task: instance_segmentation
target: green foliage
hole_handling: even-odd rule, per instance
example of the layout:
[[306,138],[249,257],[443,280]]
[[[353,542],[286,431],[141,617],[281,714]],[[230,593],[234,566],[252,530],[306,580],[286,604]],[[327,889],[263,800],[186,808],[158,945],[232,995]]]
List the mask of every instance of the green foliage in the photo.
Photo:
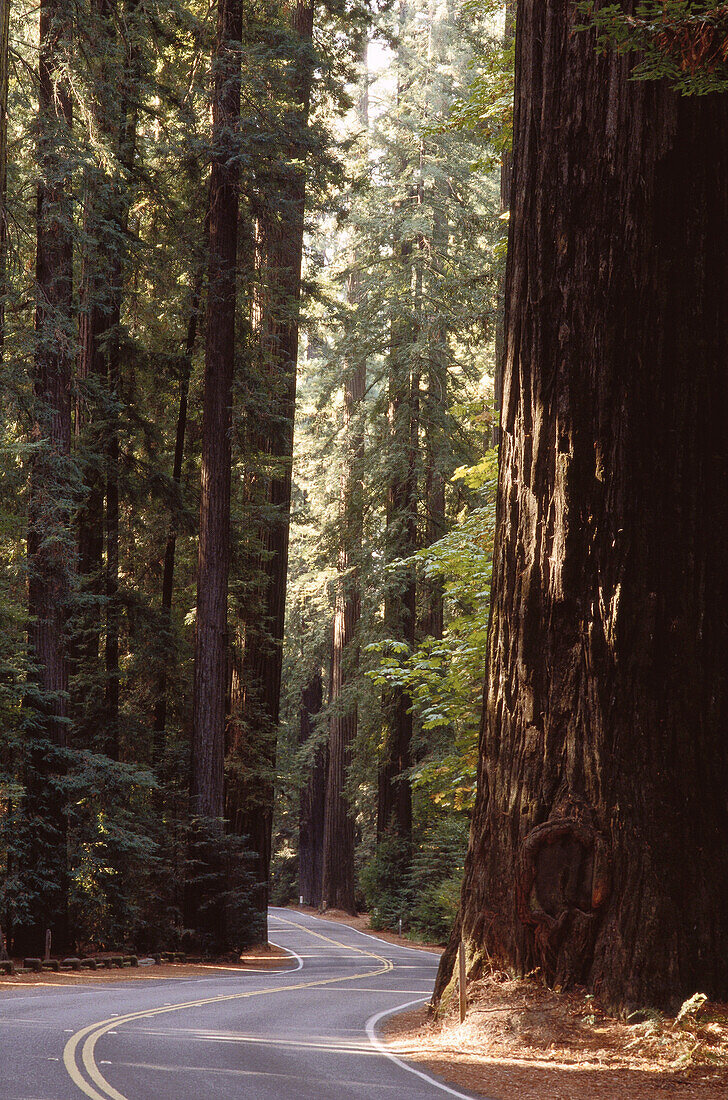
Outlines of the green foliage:
[[459,811],[472,808],[475,793],[478,735],[489,606],[492,553],[495,521],[496,453],[490,450],[476,466],[457,470],[455,477],[477,490],[484,503],[468,511],[444,538],[416,553],[410,561],[419,567],[426,579],[442,578],[448,611],[443,638],[425,637],[411,654],[405,645],[386,639],[368,645],[367,652],[376,656],[377,664],[367,675],[376,683],[401,687],[407,694],[424,733],[422,751],[410,774],[413,789],[421,789],[439,808]]
[[463,9],[486,28],[481,45],[470,63],[466,90],[454,101],[446,126],[450,129],[476,135],[486,144],[485,156],[481,155],[478,163],[483,166],[493,163],[511,150],[513,118],[515,42],[513,21],[507,12],[504,19],[504,7],[500,0],[470,0]]
[[627,11],[618,3],[600,5],[591,0],[584,0],[577,6],[587,21],[581,29],[595,28],[598,48],[602,53],[611,48],[621,54],[638,54],[632,72],[632,80],[669,80],[682,95],[704,95],[728,90],[728,12],[725,5],[712,3],[707,0],[642,0],[633,11]]
[[371,860],[366,864],[361,873],[361,885],[370,919],[371,927],[377,930],[397,929],[401,918],[404,930],[409,927],[409,916],[411,909],[411,882],[410,873],[412,852],[410,841],[395,834],[388,834],[381,839]]
[[398,930],[400,918],[403,930],[416,938],[423,938],[437,942],[446,941],[457,910],[468,831],[467,815],[441,817],[422,831],[419,841],[410,842],[394,834],[388,834],[378,844],[375,854],[362,870],[361,883],[372,927],[376,929]]

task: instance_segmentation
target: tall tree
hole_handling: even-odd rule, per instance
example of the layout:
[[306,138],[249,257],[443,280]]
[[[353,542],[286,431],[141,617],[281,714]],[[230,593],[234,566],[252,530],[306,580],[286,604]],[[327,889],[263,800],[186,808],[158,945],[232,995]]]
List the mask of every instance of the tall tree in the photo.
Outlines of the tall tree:
[[[193,354],[197,338],[202,289],[202,267],[194,285],[183,354],[181,358],[179,370],[179,401],[173,460],[172,479],[175,490],[179,493],[181,486],[188,412],[189,388]],[[164,554],[161,599],[161,608],[165,628],[171,633],[171,617],[174,588],[174,578],[177,537],[177,518],[172,514],[169,524]],[[154,715],[154,759],[158,764],[163,756],[167,718],[167,701],[168,657],[164,658],[158,671]]]
[[[420,389],[422,366],[416,346],[421,298],[421,265],[413,259],[415,251],[411,223],[401,214],[421,201],[421,179],[416,176],[416,182],[409,185],[407,197],[397,200],[393,249],[399,260],[395,277],[400,284],[400,293],[394,301],[390,320],[389,391],[388,414],[391,457],[387,490],[386,536],[388,563],[410,558],[417,546],[418,451]],[[378,778],[377,834],[380,840],[390,828],[406,840],[411,836],[412,806],[410,782],[406,773],[410,766],[413,724],[410,698],[401,686],[395,685],[384,690],[385,732]],[[411,563],[397,568],[387,587],[384,617],[389,636],[414,648],[417,592],[415,571]],[[407,60],[407,33],[410,15],[406,0],[400,0],[398,21],[397,90],[398,107],[411,81]],[[408,167],[403,153],[401,168],[404,175]],[[418,140],[418,160],[421,165],[421,144]]]
[[3,354],[5,330],[5,297],[7,293],[7,192],[7,150],[8,128],[9,53],[10,7],[10,0],[0,0],[0,360]]
[[493,601],[478,789],[459,918],[437,982],[440,993],[449,978],[460,934],[467,943],[473,970],[487,958],[522,973],[538,967],[548,982],[585,982],[609,1004],[670,1006],[699,989],[719,1000],[728,995],[728,821],[728,682],[728,580],[721,551],[728,532],[728,444],[723,421],[727,403],[728,279],[723,243],[728,225],[728,96],[680,97],[664,82],[633,82],[624,55],[596,56],[593,36],[574,32],[579,15],[565,0],[521,0],[517,20],[514,173],[507,282],[506,363]]
[[[116,759],[119,753],[119,470],[120,330],[132,179],[136,149],[139,84],[139,46],[136,22],[137,0],[124,3],[122,20],[115,0],[97,0],[92,6],[89,36],[102,46],[90,59],[89,143],[92,159],[84,174],[83,255],[79,323],[78,386],[81,398],[77,404],[76,431],[80,450],[86,457],[86,489],[79,515],[79,572],[91,599],[77,656],[86,667],[78,694],[92,697],[81,705],[85,713],[83,743],[94,744]],[[94,678],[93,669],[98,654],[102,601],[105,608],[104,672]]]
[[[364,458],[364,435],[362,409],[366,386],[366,354],[352,354],[344,369],[344,432],[346,452],[343,457],[340,492],[339,546],[333,626],[333,642],[330,692],[332,709],[329,734],[329,751],[325,814],[322,897],[327,906],[355,912],[355,871],[354,864],[355,832],[352,808],[346,794],[346,783],[358,722],[357,703],[347,698],[346,686],[355,674],[358,655],[356,635],[361,609],[359,569],[363,537],[362,465]],[[366,61],[367,42],[363,39],[362,88],[357,107],[357,120],[365,136],[368,125],[368,75]],[[363,292],[361,275],[355,254],[347,285],[347,300],[353,311],[360,305]],[[364,141],[365,154],[369,145]]]
[[73,558],[70,539],[71,473],[72,263],[72,211],[65,156],[70,147],[72,118],[71,97],[66,75],[71,39],[71,13],[64,0],[42,0],[39,25],[38,118],[37,154],[39,174],[36,220],[36,336],[34,370],[34,437],[37,447],[31,470],[28,528],[28,599],[31,621],[30,640],[37,684],[28,697],[29,748],[26,781],[29,818],[38,815],[44,827],[34,838],[34,845],[45,848],[43,854],[36,850],[29,861],[39,884],[34,903],[34,918],[18,933],[17,945],[39,950],[47,926],[61,949],[67,942],[66,814],[61,778],[64,769],[68,708],[68,664],[66,622]]
[[282,144],[274,170],[263,177],[264,190],[259,193],[258,226],[262,291],[260,295],[258,325],[261,351],[271,404],[261,447],[270,470],[265,492],[267,505],[262,558],[263,573],[262,610],[259,621],[246,623],[244,661],[245,696],[242,723],[246,728],[246,736],[255,746],[257,760],[247,780],[230,786],[228,816],[251,841],[259,886],[258,906],[263,919],[266,913],[272,825],[276,742],[280,705],[283,636],[285,617],[295,407],[305,204],[305,162],[313,69],[312,42],[314,12],[313,0],[297,0],[285,9],[290,29],[290,54],[281,93],[285,107],[281,124]]
[[[327,745],[319,742],[315,747],[301,795],[299,818],[299,894],[307,905],[318,906],[322,900],[325,812],[327,773]],[[301,692],[300,709],[299,744],[304,745],[311,740],[314,733],[314,722],[321,709],[323,698],[321,669],[317,668]]]
[[[212,168],[210,186],[208,288],[203,417],[199,547],[198,558],[190,808],[194,817],[222,822],[227,666],[227,603],[230,544],[231,409],[235,351],[236,272],[240,166],[239,157],[239,124],[241,88],[242,0],[218,0],[217,35],[212,61],[213,77]],[[202,922],[217,941],[224,935],[219,910],[209,909]],[[215,854],[209,846],[202,853],[203,862],[214,864]]]

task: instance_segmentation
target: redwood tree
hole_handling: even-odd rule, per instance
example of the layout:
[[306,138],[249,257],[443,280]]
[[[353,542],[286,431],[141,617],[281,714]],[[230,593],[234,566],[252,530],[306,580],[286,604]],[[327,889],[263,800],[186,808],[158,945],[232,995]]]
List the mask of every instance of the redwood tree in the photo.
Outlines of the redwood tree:
[[[340,486],[339,547],[333,626],[330,699],[332,708],[329,730],[329,757],[326,784],[322,898],[326,906],[355,913],[355,827],[353,811],[346,794],[346,786],[353,745],[357,735],[358,713],[356,702],[346,698],[346,686],[357,670],[359,653],[357,631],[361,610],[361,597],[358,564],[363,544],[363,487],[364,435],[361,411],[365,396],[367,368],[366,356],[360,353],[352,355],[344,370],[344,431],[346,443]],[[368,126],[368,97],[367,44],[364,37],[361,47],[362,86],[357,107],[357,119],[366,135]],[[347,282],[347,300],[354,310],[362,302],[364,291],[355,253],[354,265]]]
[[[213,148],[209,211],[209,274],[205,360],[199,541],[190,798],[192,816],[218,822],[222,829],[224,746],[227,668],[227,602],[230,549],[231,411],[235,340],[236,268],[239,179],[238,137],[241,81],[242,0],[219,0],[216,43],[213,55]],[[200,892],[193,886],[188,896],[189,914],[218,941],[223,935],[221,914],[213,909],[200,919]],[[210,900],[220,885],[215,885],[215,853],[205,844],[199,853],[208,885]]]
[[33,436],[36,447],[31,469],[28,516],[28,598],[30,618],[30,645],[36,683],[27,696],[29,739],[25,780],[28,819],[31,823],[28,891],[33,894],[33,915],[16,934],[16,949],[35,953],[43,942],[46,928],[51,928],[54,944],[63,950],[67,944],[67,925],[66,812],[63,782],[68,712],[68,664],[66,622],[73,556],[70,534],[71,484],[71,399],[72,213],[63,154],[69,148],[72,117],[70,91],[63,72],[71,37],[70,11],[61,0],[43,0],[40,9],[37,152],[39,176],[36,213],[37,226]]
[[[262,593],[256,621],[246,621],[243,670],[244,694],[240,727],[245,729],[245,745],[234,735],[228,754],[229,776],[226,793],[226,812],[234,830],[247,837],[255,857],[254,873],[259,885],[256,903],[263,921],[267,914],[277,728],[279,722],[291,502],[292,472],[305,204],[305,172],[300,165],[306,160],[313,71],[312,43],[314,12],[312,0],[298,0],[283,7],[289,24],[291,57],[279,92],[284,98],[279,159],[258,194],[258,250],[263,285],[257,310],[258,334],[271,404],[264,429],[255,434],[270,472],[264,492],[267,508],[262,539]],[[252,765],[241,781],[240,763],[247,756]]]
[[610,1005],[672,1005],[698,990],[722,999],[728,996],[728,663],[728,576],[723,555],[728,533],[728,372],[728,272],[724,243],[728,226],[728,96],[680,97],[664,82],[630,82],[630,62],[620,55],[597,56],[591,35],[574,31],[580,17],[568,0],[521,0],[517,20],[514,174],[506,298],[506,360],[493,598],[478,793],[458,922],[438,980],[441,993],[449,977],[459,934],[467,941],[473,973],[484,958],[524,973],[538,967],[549,982],[585,982]]
[[[327,773],[327,745],[319,742],[314,749],[306,781],[301,791],[299,819],[299,892],[305,904],[318,906],[322,899],[323,852],[324,844],[324,821]],[[322,678],[321,669],[317,668],[301,691],[300,710],[299,744],[304,745],[313,736],[316,717],[322,708]]]

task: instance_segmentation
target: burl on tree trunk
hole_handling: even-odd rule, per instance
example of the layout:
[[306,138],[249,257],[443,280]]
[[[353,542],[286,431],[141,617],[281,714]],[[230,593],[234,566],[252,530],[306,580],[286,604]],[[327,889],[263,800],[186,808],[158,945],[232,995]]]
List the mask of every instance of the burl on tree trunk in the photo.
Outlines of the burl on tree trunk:
[[697,991],[728,998],[728,573],[725,557],[728,540],[728,95],[678,98],[664,82],[629,82],[629,62],[614,55],[598,58],[591,35],[573,31],[580,16],[567,0],[523,0],[518,10],[513,201],[506,295],[506,362],[493,596],[478,793],[458,922],[438,979],[438,996],[447,986],[460,933],[467,943],[472,974],[487,957],[521,975],[537,967],[548,983],[585,983],[612,1006],[653,1004],[668,1007]]

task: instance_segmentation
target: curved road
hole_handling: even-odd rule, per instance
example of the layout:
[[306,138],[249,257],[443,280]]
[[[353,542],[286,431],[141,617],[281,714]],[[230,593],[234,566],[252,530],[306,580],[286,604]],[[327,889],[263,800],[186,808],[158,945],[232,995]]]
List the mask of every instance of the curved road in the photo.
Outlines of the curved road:
[[291,967],[286,971],[237,973],[233,975],[80,986],[22,987],[0,994],[0,1100],[170,1100],[399,1100],[444,1100],[445,1096],[470,1097],[385,1053],[374,1034],[378,1021],[399,1007],[429,999],[438,961],[432,953],[389,944],[343,925],[284,909],[270,910],[270,939],[292,952]]

